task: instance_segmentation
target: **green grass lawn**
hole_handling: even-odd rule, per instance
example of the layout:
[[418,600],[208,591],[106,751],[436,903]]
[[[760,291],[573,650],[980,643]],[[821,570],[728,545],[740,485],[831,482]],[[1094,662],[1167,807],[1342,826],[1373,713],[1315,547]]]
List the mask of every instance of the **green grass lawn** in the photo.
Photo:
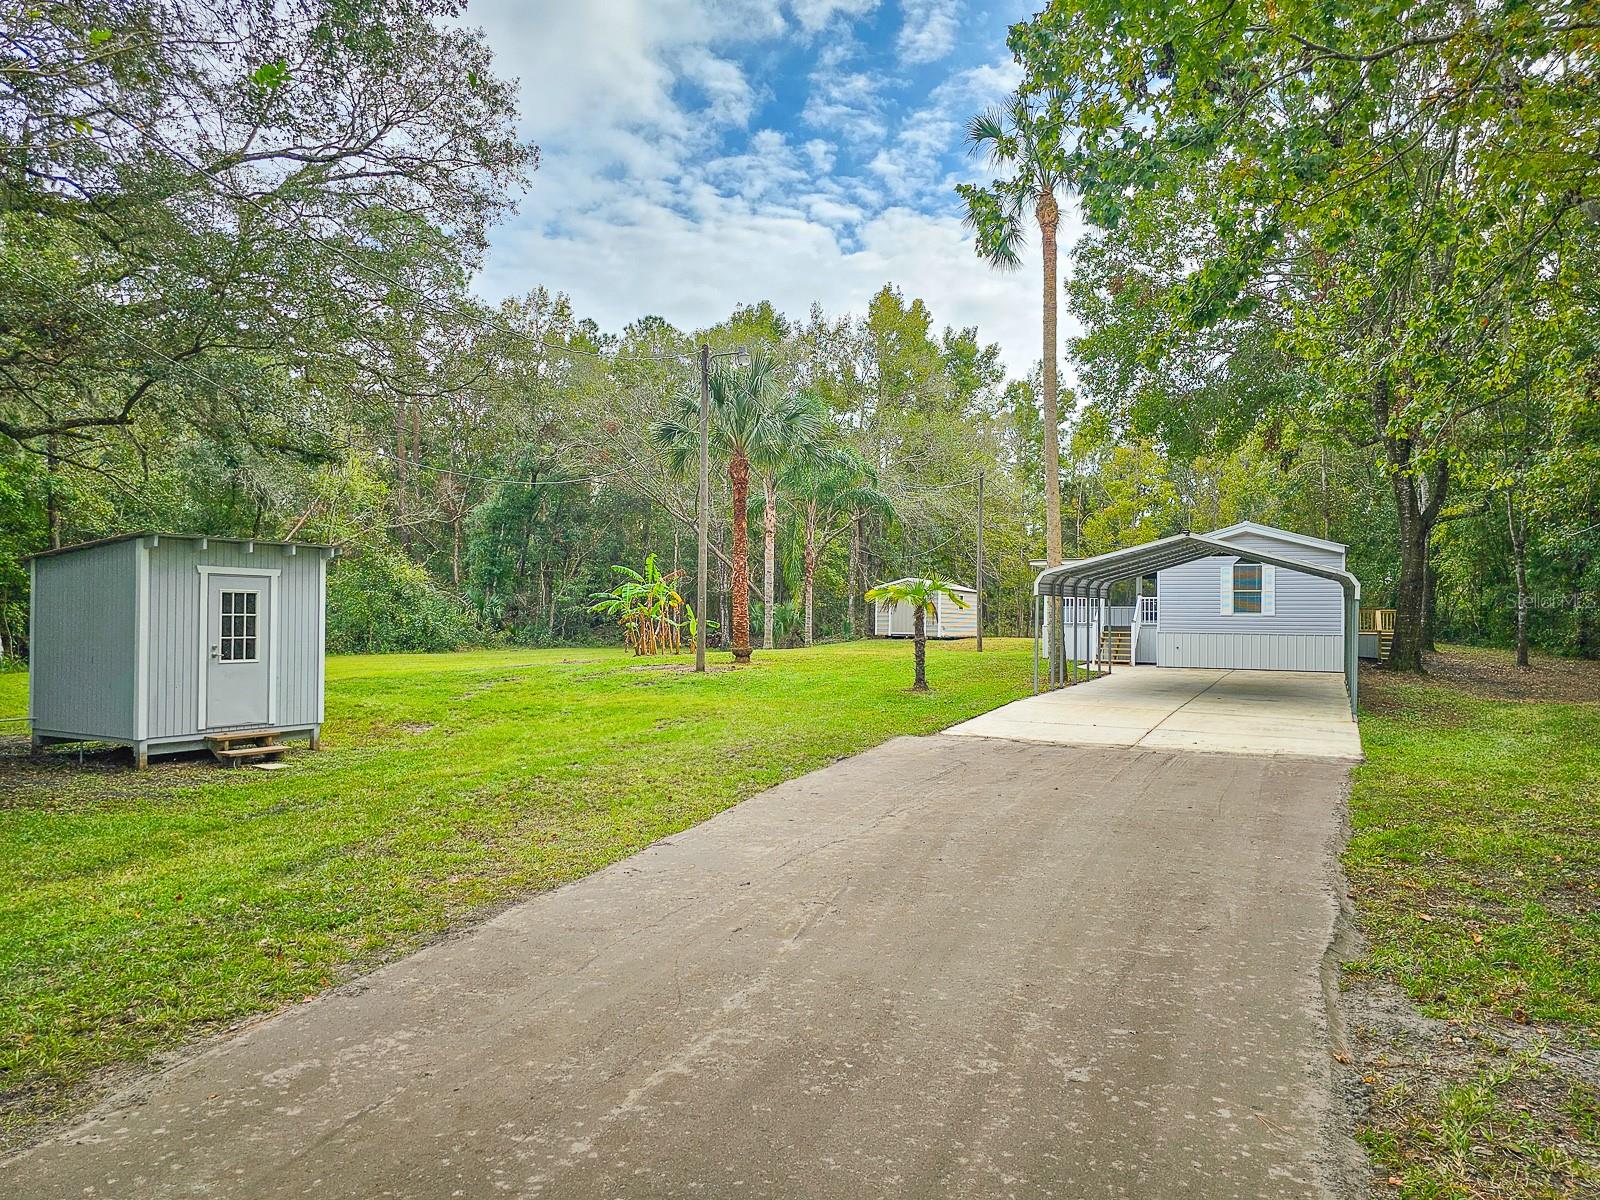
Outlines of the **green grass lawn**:
[[[209,1029],[309,996],[363,968],[406,951],[499,902],[582,876],[776,783],[901,734],[928,734],[1030,691],[1031,642],[991,639],[980,657],[969,642],[929,645],[930,694],[912,695],[910,645],[868,642],[756,655],[755,666],[694,675],[678,660],[636,660],[614,651],[517,651],[330,659],[323,753],[296,752],[278,773],[156,760],[147,773],[129,770],[125,754],[93,756],[83,768],[66,752],[32,766],[15,746],[0,770],[0,1138],[12,1143],[84,1102],[113,1074]],[[0,717],[24,713],[26,678],[0,674]]]
[[1361,1138],[1384,1172],[1382,1187],[1401,1198],[1600,1196],[1600,702],[1600,664],[1540,663],[1525,676],[1498,652],[1453,650],[1430,663],[1431,678],[1405,679],[1364,672],[1362,734],[1368,761],[1354,772],[1346,867],[1366,947],[1346,971],[1357,998],[1382,981],[1400,986],[1426,1015],[1444,1020],[1439,1036],[1406,1033],[1404,1021],[1373,1020],[1365,1033],[1361,1066],[1374,1106]]

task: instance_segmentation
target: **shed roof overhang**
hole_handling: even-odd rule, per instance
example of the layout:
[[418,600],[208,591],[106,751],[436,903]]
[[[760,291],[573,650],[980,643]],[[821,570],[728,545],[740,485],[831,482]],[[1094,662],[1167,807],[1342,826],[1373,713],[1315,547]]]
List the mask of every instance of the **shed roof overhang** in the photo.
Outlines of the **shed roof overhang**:
[[1360,582],[1348,571],[1246,549],[1190,533],[1185,533],[1044,569],[1036,579],[1034,595],[1059,598],[1098,595],[1100,591],[1121,580],[1138,577],[1195,560],[1212,557],[1227,557],[1250,563],[1260,563],[1335,581],[1344,589],[1347,600],[1360,600]]
[[134,540],[148,540],[152,546],[163,539],[171,541],[196,541],[234,545],[292,547],[299,549],[319,551],[332,558],[338,548],[330,544],[308,542],[210,535],[205,534],[140,531],[110,536],[39,552],[25,556],[20,560],[25,562],[71,554],[78,551]]

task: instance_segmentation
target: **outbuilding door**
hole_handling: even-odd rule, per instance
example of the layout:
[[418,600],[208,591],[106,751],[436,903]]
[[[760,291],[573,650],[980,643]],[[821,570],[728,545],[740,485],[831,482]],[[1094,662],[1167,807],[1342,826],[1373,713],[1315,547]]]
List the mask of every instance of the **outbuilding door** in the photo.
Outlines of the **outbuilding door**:
[[262,574],[234,574],[216,572],[204,574],[207,624],[204,665],[204,728],[213,729],[269,724],[271,720],[273,576]]

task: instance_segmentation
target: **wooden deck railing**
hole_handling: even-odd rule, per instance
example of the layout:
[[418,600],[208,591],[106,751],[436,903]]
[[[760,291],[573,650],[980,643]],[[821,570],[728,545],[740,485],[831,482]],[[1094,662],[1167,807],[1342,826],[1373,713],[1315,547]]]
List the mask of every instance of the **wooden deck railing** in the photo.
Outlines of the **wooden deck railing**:
[[1373,632],[1392,633],[1394,629],[1396,609],[1361,608],[1360,613],[1360,632]]
[[1393,640],[1395,624],[1396,609],[1362,608],[1360,612],[1359,632],[1364,633],[1376,633],[1378,637],[1379,660],[1387,660]]

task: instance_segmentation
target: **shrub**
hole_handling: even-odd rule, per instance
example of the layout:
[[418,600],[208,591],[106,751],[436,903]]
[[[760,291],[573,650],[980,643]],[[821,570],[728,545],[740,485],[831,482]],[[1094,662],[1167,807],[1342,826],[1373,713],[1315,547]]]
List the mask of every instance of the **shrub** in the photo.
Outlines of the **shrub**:
[[422,652],[455,650],[478,640],[478,632],[465,605],[436,584],[423,567],[398,553],[382,549],[366,551],[348,558],[336,559],[329,571],[326,647],[330,653]]

